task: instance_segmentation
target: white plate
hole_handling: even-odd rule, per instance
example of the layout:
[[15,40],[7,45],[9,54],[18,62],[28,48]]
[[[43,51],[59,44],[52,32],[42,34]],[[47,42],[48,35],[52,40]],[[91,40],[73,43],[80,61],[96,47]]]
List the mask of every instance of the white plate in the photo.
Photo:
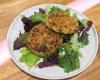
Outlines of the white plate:
[[[71,77],[76,75],[80,73],[86,69],[93,61],[96,55],[98,47],[98,36],[96,31],[93,25],[89,32],[90,36],[89,34],[89,46],[88,44],[85,48],[84,46],[84,49],[81,49],[82,55],[83,55],[80,60],[80,69],[78,69],[69,73],[65,73],[62,68],[61,68],[57,66],[49,67],[41,69],[40,69],[36,67],[36,68],[34,67],[30,69],[26,66],[25,65],[24,63],[19,62],[19,60],[18,60],[20,55],[19,51],[16,50],[15,52],[13,49],[13,43],[18,36],[20,31],[23,32],[24,32],[23,25],[23,23],[21,21],[21,15],[25,15],[27,17],[31,16],[31,15],[35,12],[33,11],[38,12],[39,8],[45,8],[46,4],[41,4],[43,5],[38,5],[30,8],[21,13],[15,18],[10,27],[7,35],[8,47],[13,60],[17,65],[20,68],[27,73],[31,74],[32,75],[40,78],[49,79],[62,79]],[[77,13],[80,19],[84,18],[88,18],[86,16],[81,13],[78,12],[72,9],[69,10],[71,10],[71,14],[76,13]],[[62,5],[54,4],[53,4],[54,5],[65,9],[68,8]]]

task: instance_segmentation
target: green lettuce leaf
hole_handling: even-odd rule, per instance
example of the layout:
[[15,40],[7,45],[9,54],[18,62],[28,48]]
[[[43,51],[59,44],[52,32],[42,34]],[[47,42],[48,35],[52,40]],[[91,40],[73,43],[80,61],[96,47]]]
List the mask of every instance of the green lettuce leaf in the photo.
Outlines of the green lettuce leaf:
[[47,4],[45,9],[46,15],[48,15],[50,10],[53,6],[52,4]]
[[70,9],[65,9],[65,10],[60,8],[56,6],[54,6],[50,8],[49,13],[51,14],[61,11],[63,11],[70,15]]
[[79,49],[82,47],[84,46],[78,41],[78,35],[75,33],[71,38],[70,42],[71,44],[72,49],[75,51],[81,50]]
[[[79,58],[80,56],[80,52],[79,51],[75,51],[72,49],[70,44],[69,43],[65,43],[61,45],[60,49],[62,50],[64,50],[65,53],[66,54],[61,57],[59,55],[58,65],[64,69],[64,71],[68,73],[77,69],[80,68],[80,62]],[[64,49],[62,49],[62,48],[63,48]]]
[[77,69],[80,68],[80,59],[78,59],[82,56],[80,52],[80,48],[82,47],[82,44],[78,42],[78,35],[75,33],[71,38],[71,40],[67,43],[62,43],[59,49],[59,57],[58,66],[62,67],[64,70],[64,71],[68,73]]
[[80,20],[77,13],[74,13],[73,16],[76,20],[80,21]]
[[81,22],[85,27],[87,25],[88,19],[82,19]]
[[81,43],[83,44],[81,45],[88,45],[89,43],[89,38],[88,40],[89,34],[86,32],[84,32],[84,33],[79,40],[80,42]]
[[46,14],[39,13],[35,13],[35,14],[29,17],[29,19],[33,22],[42,21],[40,22],[45,22],[46,16]]
[[52,14],[57,12],[61,10],[61,9],[55,6],[53,6],[52,8],[51,6],[49,13]]
[[63,11],[67,12],[66,13],[70,15],[70,9],[67,9]]
[[32,52],[29,48],[25,47],[23,47],[20,51],[21,55],[22,54],[19,60],[22,62],[23,62],[29,67],[31,67],[37,63],[37,61],[41,60],[40,59],[40,57],[36,55],[34,55],[36,54]]

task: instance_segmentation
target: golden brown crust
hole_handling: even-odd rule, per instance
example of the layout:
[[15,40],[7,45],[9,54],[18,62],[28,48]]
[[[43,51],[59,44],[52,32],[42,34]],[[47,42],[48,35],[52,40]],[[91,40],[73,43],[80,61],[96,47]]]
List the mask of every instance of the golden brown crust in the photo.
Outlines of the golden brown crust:
[[28,36],[28,40],[27,43],[29,48],[33,51],[34,51],[41,56],[44,56],[49,55],[56,52],[57,50],[57,49],[62,42],[62,38],[61,35],[60,35],[57,33],[50,30],[47,29],[49,28],[46,28],[45,24],[41,23],[37,25],[32,28]]
[[78,28],[78,23],[74,18],[67,14],[65,13],[67,12],[61,11],[58,12],[54,14],[49,14],[46,18],[46,24],[48,27],[48,28],[52,29],[57,32],[67,34],[71,34],[75,32]]

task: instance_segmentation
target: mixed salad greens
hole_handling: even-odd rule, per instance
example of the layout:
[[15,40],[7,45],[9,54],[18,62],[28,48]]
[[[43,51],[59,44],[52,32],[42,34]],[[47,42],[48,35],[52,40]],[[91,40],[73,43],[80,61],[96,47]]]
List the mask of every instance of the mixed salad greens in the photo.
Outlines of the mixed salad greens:
[[[65,10],[54,6],[50,8],[50,6],[48,7],[47,5],[46,10],[41,8],[39,8],[39,12],[34,12],[34,14],[28,18],[27,17],[23,17],[22,19],[23,25],[24,23],[24,28],[25,32],[24,33],[20,33],[16,40],[14,42],[14,50],[20,50],[21,56],[19,60],[19,61],[23,62],[29,67],[34,67],[32,66],[36,65],[40,68],[42,68],[50,66],[57,65],[64,69],[64,71],[68,73],[77,69],[80,68],[80,58],[82,55],[80,51],[80,49],[84,47],[84,46],[89,44],[89,36],[88,32],[92,25],[92,22],[90,20],[86,19],[82,19],[80,20],[77,13],[73,13],[75,14],[71,15],[71,13],[70,9],[65,9]],[[73,34],[62,34],[63,36],[63,42],[60,46],[57,52],[58,54],[53,56],[41,57],[33,53],[36,53],[32,51],[28,48],[27,43],[27,38],[28,34],[32,27],[40,22],[45,22],[46,16],[47,15],[50,13],[54,13],[60,10],[62,10],[66,12],[66,14],[68,14],[74,17],[78,22],[79,23],[79,27],[78,31]],[[37,62],[41,59],[43,59],[43,61],[37,64]]]

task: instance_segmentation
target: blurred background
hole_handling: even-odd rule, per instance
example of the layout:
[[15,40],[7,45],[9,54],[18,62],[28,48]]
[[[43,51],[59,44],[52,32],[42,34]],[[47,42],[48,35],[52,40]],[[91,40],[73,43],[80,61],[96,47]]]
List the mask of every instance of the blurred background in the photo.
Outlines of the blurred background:
[[[7,45],[6,38],[7,32],[11,23],[16,16],[21,12],[28,8],[38,4],[47,3],[54,3],[61,4],[74,9],[80,12],[83,12],[87,17],[93,21],[96,29],[98,33],[98,36],[100,36],[100,0],[0,0],[0,80],[40,80],[25,73],[18,68],[17,67],[11,59],[10,55],[9,54],[7,49]],[[100,73],[100,46],[96,57],[94,61],[90,67],[84,72],[79,75],[74,77],[68,80],[100,80],[100,75],[99,77]]]

